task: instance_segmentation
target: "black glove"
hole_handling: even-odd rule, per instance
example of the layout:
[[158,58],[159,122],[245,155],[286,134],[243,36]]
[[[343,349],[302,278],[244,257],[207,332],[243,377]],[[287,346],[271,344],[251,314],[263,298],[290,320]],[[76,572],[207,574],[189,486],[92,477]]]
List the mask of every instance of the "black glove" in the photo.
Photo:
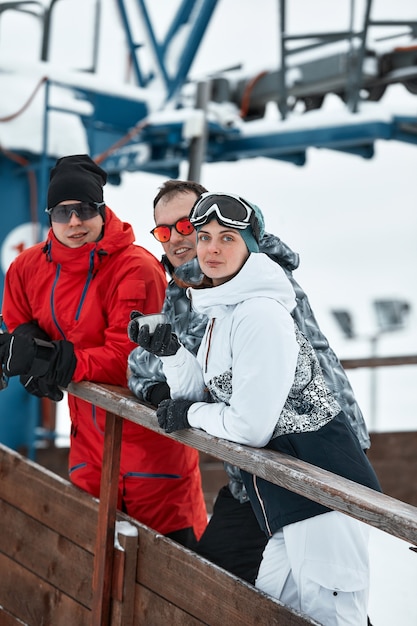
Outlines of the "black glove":
[[64,387],[70,382],[76,366],[76,360],[73,343],[63,340],[49,342],[23,335],[4,333],[0,335],[0,360],[4,366],[4,372],[7,376],[24,375],[39,377],[44,377],[47,383]]
[[163,400],[159,405],[156,412],[159,425],[165,432],[170,433],[179,430],[185,429],[190,427],[187,417],[188,410],[194,402],[189,400],[184,400],[180,399],[176,400],[169,399],[171,400]]
[[132,310],[130,314],[130,321],[127,328],[127,333],[130,340],[135,343],[138,343],[138,339],[139,327],[135,321],[138,317],[142,317],[143,315],[142,313],[136,310]]
[[176,354],[181,345],[178,340],[175,334],[171,333],[171,324],[159,324],[157,325],[154,333],[150,334],[149,330],[149,326],[146,324],[139,329],[137,342],[143,349],[157,356],[170,356]]
[[12,334],[17,334],[38,339],[41,339],[45,341],[51,341],[50,336],[38,325],[36,321],[32,320],[32,321],[24,323],[16,327]]
[[40,398],[45,397],[57,402],[63,400],[63,393],[60,388],[56,385],[47,383],[44,378],[35,378],[32,376],[20,376],[20,380],[21,384],[25,387],[26,391],[35,396]]
[[166,399],[170,399],[170,390],[169,385],[165,382],[159,382],[154,385],[147,390],[146,395],[146,400],[151,404],[157,407],[161,401]]
[[[63,393],[57,385],[49,384],[42,378],[35,378],[32,376],[22,376],[20,378],[20,382],[28,393],[40,398],[45,397],[57,402],[63,399]],[[22,324],[15,328],[14,334],[25,335],[23,336],[49,341],[51,340],[48,334],[38,325],[36,321],[33,320]]]

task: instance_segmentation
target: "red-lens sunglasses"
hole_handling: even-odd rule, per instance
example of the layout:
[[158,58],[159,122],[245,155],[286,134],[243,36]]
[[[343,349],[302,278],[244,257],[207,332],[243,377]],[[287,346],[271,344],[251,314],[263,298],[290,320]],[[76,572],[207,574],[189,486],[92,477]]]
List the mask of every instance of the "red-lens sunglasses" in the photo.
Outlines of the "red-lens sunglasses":
[[188,217],[183,217],[178,220],[173,224],[168,225],[164,224],[158,225],[153,229],[150,232],[155,238],[159,243],[165,243],[169,241],[171,237],[171,232],[174,227],[178,233],[184,236],[190,235],[194,230],[194,228],[190,221]]

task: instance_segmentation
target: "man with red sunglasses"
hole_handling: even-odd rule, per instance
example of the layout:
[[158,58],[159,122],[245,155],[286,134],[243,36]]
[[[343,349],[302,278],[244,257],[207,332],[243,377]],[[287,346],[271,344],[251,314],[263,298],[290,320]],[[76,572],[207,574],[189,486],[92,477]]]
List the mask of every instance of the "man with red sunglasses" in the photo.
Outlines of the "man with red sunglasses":
[[197,198],[203,193],[205,188],[197,183],[189,181],[174,181],[168,180],[161,188],[154,200],[154,216],[156,227],[149,232],[162,244],[165,254],[165,259],[174,269],[195,258],[196,250],[195,231],[189,219],[190,212]]
[[[184,290],[175,281],[175,276],[180,267],[182,271],[199,272],[196,256],[196,233],[189,219],[189,214],[196,201],[206,190],[201,184],[192,181],[168,180],[161,187],[153,202],[155,226],[150,232],[162,245],[164,252],[161,261],[167,272],[172,278],[166,290],[163,312],[167,315],[180,339],[191,349],[198,349],[207,322],[206,318],[190,312]],[[169,388],[165,380],[159,360],[140,348],[136,348],[129,357],[130,377],[128,383],[131,390],[139,397],[157,406],[161,400],[169,397]],[[135,323],[133,319],[129,329],[135,328]],[[134,332],[130,339],[135,340]]]

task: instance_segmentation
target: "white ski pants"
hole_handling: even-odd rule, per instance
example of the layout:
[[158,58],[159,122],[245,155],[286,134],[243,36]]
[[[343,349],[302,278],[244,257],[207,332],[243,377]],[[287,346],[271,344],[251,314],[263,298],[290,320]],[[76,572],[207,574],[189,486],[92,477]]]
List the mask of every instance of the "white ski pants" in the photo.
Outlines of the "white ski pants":
[[273,535],[266,546],[256,582],[256,587],[295,609],[301,611],[326,626],[366,626],[369,583],[369,568],[368,545],[370,526],[339,512],[333,511],[303,521],[288,525]]

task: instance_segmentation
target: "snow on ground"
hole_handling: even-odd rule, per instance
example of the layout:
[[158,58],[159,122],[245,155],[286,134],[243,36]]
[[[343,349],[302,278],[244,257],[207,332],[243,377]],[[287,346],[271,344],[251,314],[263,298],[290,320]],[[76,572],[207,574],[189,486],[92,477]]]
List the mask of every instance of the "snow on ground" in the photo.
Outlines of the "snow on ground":
[[417,577],[417,553],[410,550],[408,543],[376,529],[372,529],[370,545],[371,573],[370,599],[368,612],[373,626],[415,626],[417,622],[417,595],[416,591]]

